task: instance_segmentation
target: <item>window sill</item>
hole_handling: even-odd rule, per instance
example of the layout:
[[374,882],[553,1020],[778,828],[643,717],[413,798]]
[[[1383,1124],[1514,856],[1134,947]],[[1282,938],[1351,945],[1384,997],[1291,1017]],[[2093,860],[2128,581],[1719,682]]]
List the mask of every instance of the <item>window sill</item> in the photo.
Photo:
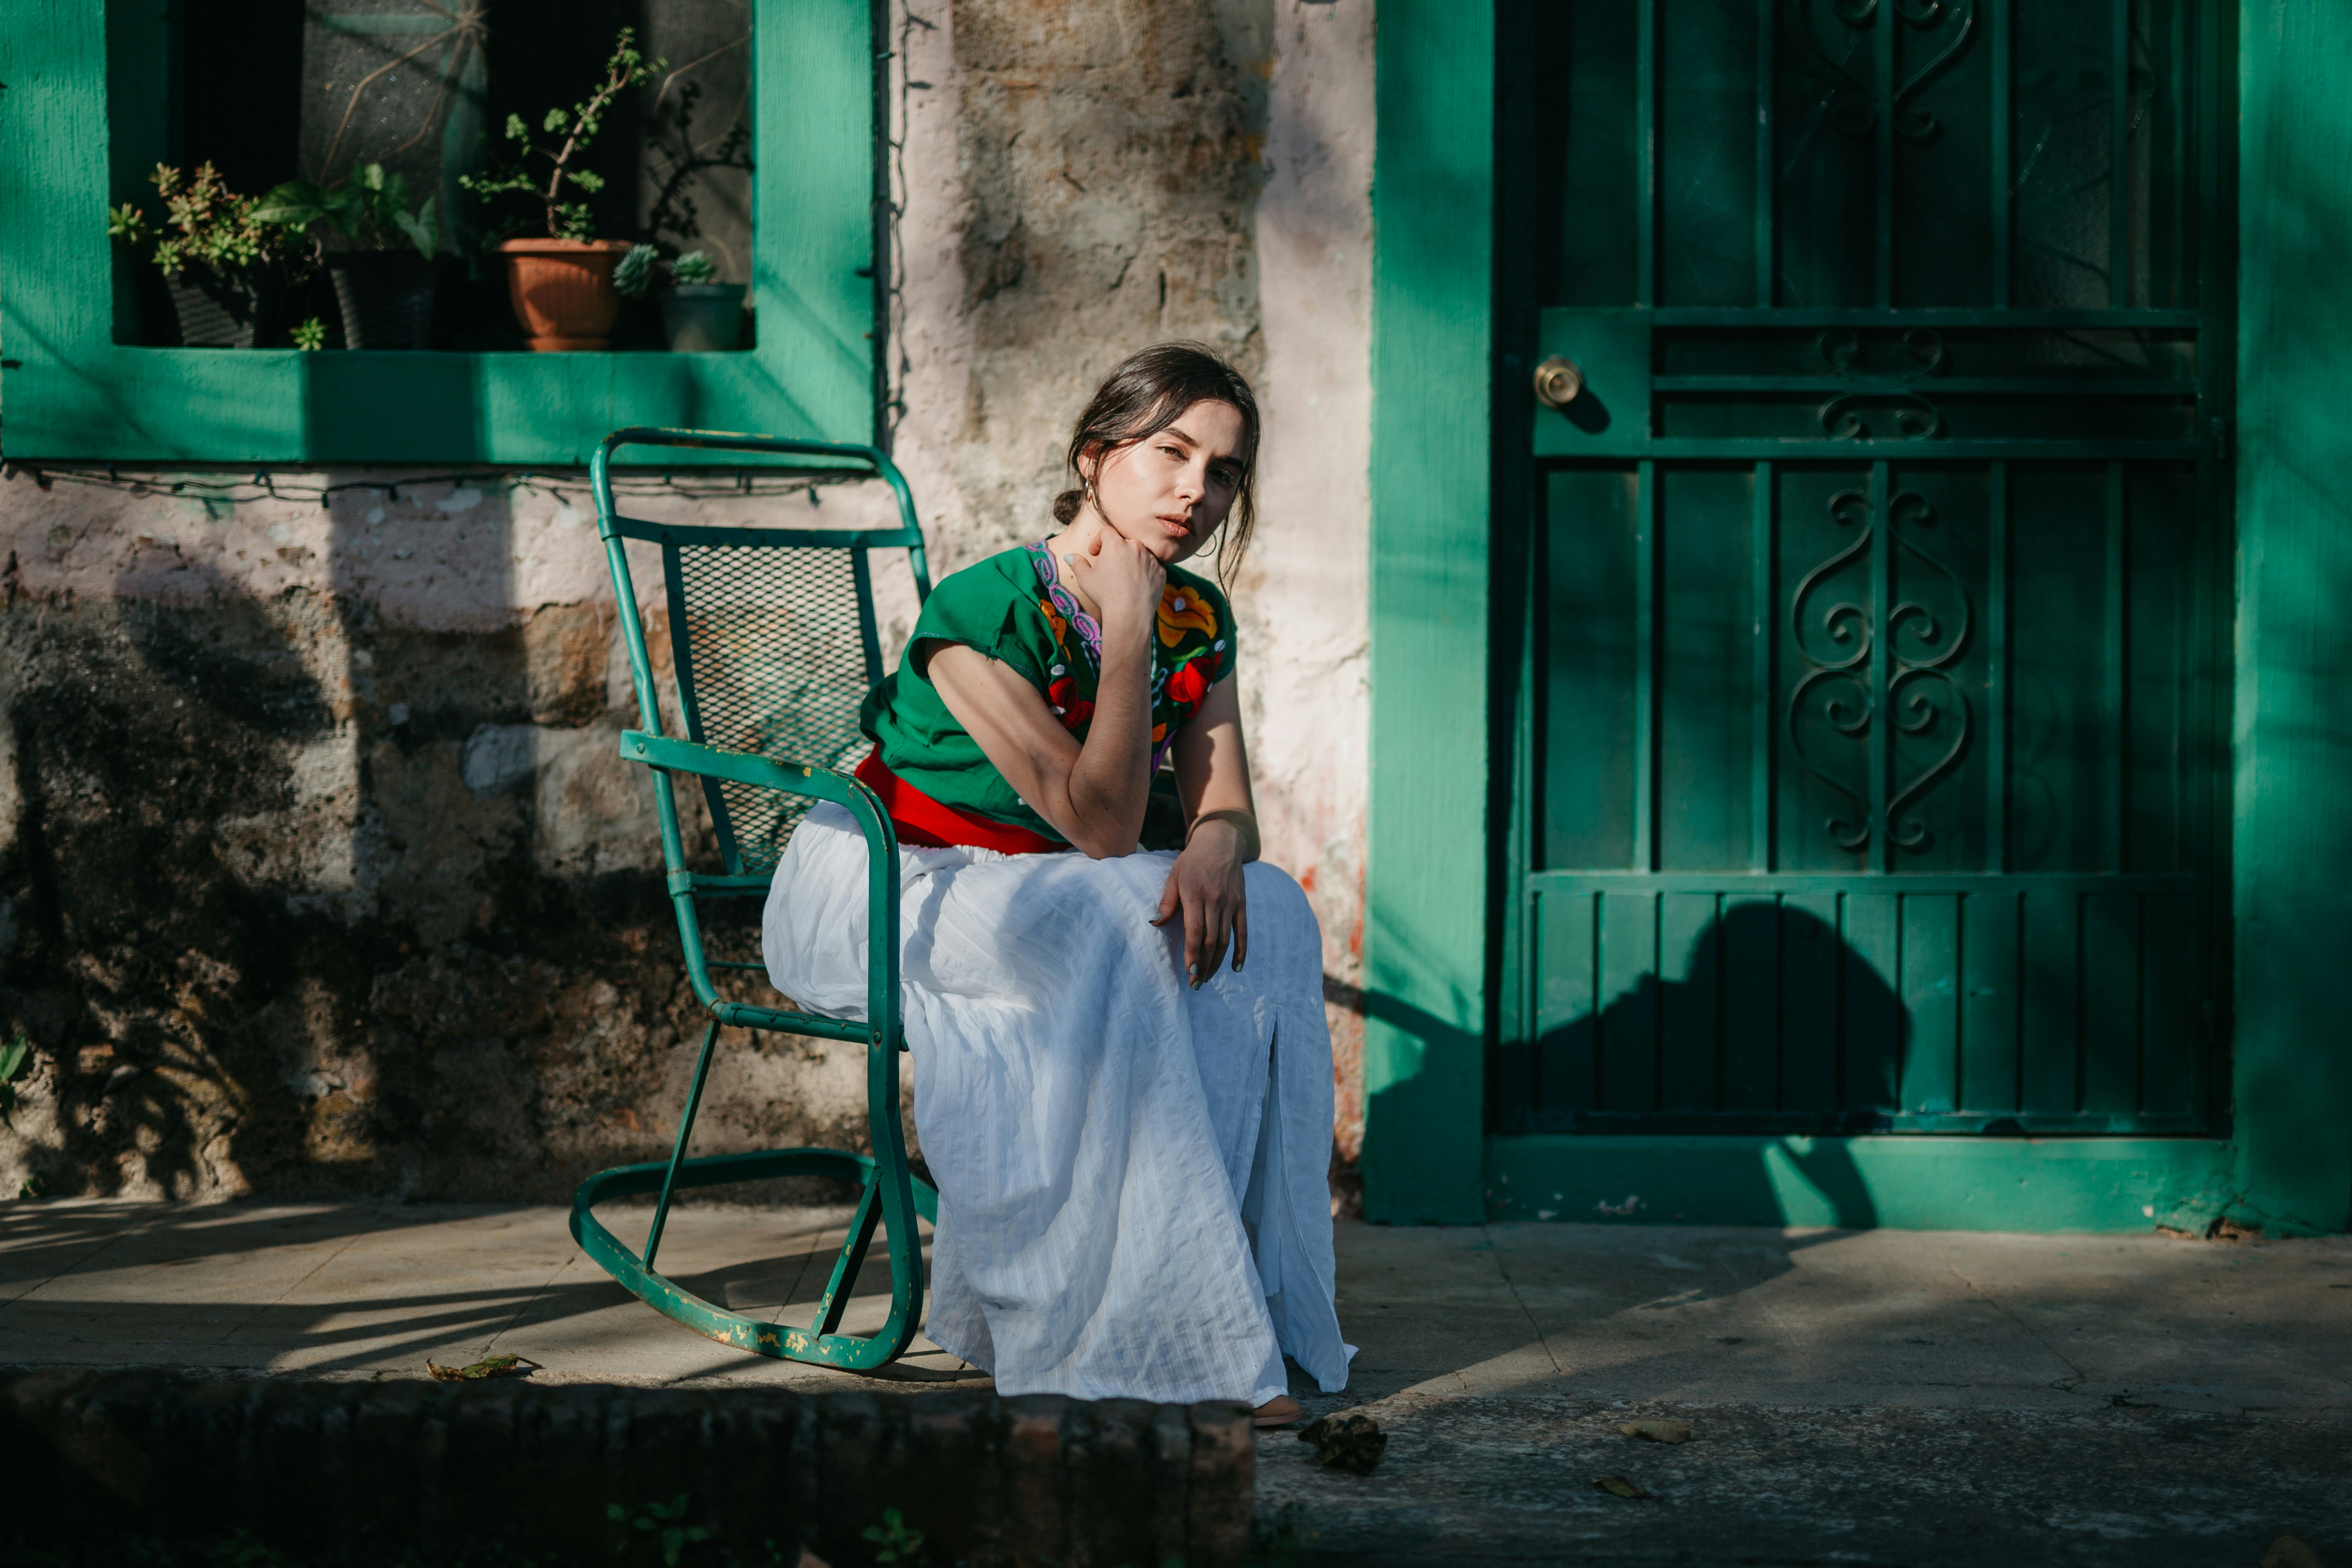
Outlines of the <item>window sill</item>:
[[628,425],[744,430],[809,438],[862,438],[866,421],[862,342],[835,346],[843,407],[810,408],[805,354],[796,387],[782,374],[785,354],[771,348],[718,353],[624,351],[596,353],[318,351],[110,346],[68,363],[33,351],[5,374],[6,450],[57,458],[224,463],[466,463],[583,465],[604,434]]

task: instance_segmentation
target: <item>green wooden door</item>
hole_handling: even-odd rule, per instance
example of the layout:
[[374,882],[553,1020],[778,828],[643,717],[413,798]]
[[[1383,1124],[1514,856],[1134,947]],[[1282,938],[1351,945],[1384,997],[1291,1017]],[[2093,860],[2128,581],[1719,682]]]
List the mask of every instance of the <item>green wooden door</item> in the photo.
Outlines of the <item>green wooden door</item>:
[[2223,1037],[2228,615],[2228,75],[2216,7],[2172,0],[1563,0],[1526,17],[1526,170],[1503,194],[1536,234],[1526,289],[1541,306],[1534,357],[1572,361],[1584,386],[1561,406],[1534,406],[1525,741],[1496,1107],[1502,1131],[2201,1132],[2215,1126]]

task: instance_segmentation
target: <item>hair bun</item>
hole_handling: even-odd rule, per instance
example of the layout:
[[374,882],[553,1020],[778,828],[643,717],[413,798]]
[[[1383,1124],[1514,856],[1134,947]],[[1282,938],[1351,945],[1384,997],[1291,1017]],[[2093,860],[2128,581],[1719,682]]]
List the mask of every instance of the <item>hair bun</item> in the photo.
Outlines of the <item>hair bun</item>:
[[1074,523],[1083,504],[1084,495],[1081,489],[1074,489],[1060,492],[1054,500],[1052,510],[1056,521],[1065,526]]

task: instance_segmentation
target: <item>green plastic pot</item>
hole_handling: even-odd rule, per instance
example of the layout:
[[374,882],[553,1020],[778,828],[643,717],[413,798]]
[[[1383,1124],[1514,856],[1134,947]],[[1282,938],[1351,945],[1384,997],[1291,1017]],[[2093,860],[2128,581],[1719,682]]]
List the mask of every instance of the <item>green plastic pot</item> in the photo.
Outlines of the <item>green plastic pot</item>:
[[745,286],[739,284],[680,284],[661,292],[660,302],[668,346],[672,352],[724,352],[736,350],[740,344]]

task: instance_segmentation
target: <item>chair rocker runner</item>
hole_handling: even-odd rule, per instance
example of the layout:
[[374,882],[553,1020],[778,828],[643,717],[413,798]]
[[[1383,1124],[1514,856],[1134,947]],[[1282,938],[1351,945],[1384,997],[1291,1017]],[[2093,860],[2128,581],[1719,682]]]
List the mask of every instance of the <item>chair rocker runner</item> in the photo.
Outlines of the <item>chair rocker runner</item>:
[[[572,1235],[596,1263],[650,1306],[714,1340],[759,1354],[853,1370],[875,1370],[898,1356],[915,1337],[923,1308],[923,1270],[916,1215],[936,1219],[936,1192],[910,1173],[899,1117],[899,894],[894,828],[877,798],[848,772],[867,743],[857,728],[858,707],[883,672],[868,552],[906,550],[919,600],[930,592],[925,548],[907,484],[889,458],[873,447],[686,430],[626,428],[607,437],[593,457],[591,479],[643,728],[623,732],[621,755],[651,769],[663,855],[690,984],[709,1017],[670,1159],[601,1171],[576,1190]],[[763,964],[710,957],[698,911],[700,900],[762,900],[793,827],[817,800],[845,807],[865,834],[870,863],[867,1018],[863,1023],[726,1000],[714,988],[713,970],[764,970]],[[697,1297],[656,1269],[668,1208],[677,1191],[790,1175],[824,1175],[858,1184],[862,1195],[811,1325],[805,1330],[745,1317]],[[872,1157],[824,1148],[797,1148],[689,1159],[686,1153],[720,1028],[729,1025],[864,1044]],[[810,458],[812,471],[884,479],[893,490],[902,524],[895,531],[670,526],[620,516],[612,485],[614,453],[630,447],[688,448]],[[631,540],[659,549],[682,739],[667,733],[625,547]],[[892,1289],[887,1321],[870,1337],[838,1332],[848,1296],[878,1227],[885,1234]],[[675,789],[680,774],[700,780],[724,872],[689,870]],[[631,1253],[593,1213],[600,1201],[658,1193],[642,1255]]]

